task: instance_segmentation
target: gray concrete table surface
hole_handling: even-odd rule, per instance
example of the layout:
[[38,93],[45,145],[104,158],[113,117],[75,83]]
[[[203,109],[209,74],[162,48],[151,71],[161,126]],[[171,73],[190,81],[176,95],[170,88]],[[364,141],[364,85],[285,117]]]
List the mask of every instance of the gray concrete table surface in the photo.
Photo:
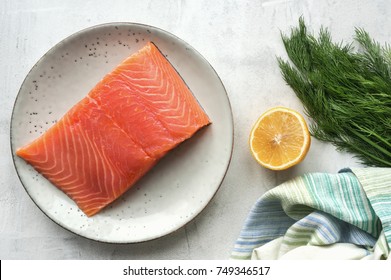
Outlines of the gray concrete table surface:
[[[303,15],[312,30],[318,31],[321,24],[329,28],[335,40],[352,40],[355,26],[365,28],[378,42],[391,42],[391,1],[355,0],[338,1],[332,0],[252,0],[246,1],[170,0],[166,1],[148,0],[143,1],[127,0],[99,1],[59,0],[1,0],[0,7],[0,155],[0,259],[227,259],[247,214],[256,199],[269,189],[295,176],[308,172],[337,172],[340,168],[358,166],[358,162],[350,155],[339,152],[331,145],[312,140],[312,147],[303,163],[286,171],[274,172],[261,167],[253,160],[248,148],[248,136],[252,126],[259,115],[269,107],[280,105],[290,107],[303,112],[302,106],[292,91],[282,79],[276,60],[276,56],[286,57],[279,32],[287,32]],[[14,102],[23,80],[31,68],[46,51],[66,37],[84,28],[107,22],[135,22],[156,26],[177,35],[198,50],[213,66],[223,82],[231,102],[235,127],[233,157],[226,176],[218,192],[201,214],[183,228],[169,235],[153,241],[126,245],[105,244],[85,239],[65,230],[46,217],[30,199],[19,181],[13,166],[10,147],[10,119]]]

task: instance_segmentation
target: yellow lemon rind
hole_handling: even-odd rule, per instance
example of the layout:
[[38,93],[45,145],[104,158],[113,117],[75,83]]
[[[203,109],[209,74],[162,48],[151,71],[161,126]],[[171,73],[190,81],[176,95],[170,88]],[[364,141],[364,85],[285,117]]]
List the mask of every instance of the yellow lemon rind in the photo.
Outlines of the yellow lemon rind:
[[[309,150],[311,144],[311,140],[310,135],[307,124],[305,120],[301,114],[296,111],[289,108],[283,107],[273,107],[265,112],[261,115],[253,126],[251,131],[249,140],[250,144],[251,153],[255,160],[262,166],[271,170],[279,171],[280,170],[285,170],[293,166],[298,164],[303,161],[307,154]],[[277,165],[271,165],[262,161],[257,155],[257,152],[253,148],[251,143],[254,137],[254,133],[256,129],[259,125],[263,118],[277,111],[287,112],[293,114],[298,120],[303,129],[305,138],[300,152],[299,156],[292,160],[281,165],[275,166]]]

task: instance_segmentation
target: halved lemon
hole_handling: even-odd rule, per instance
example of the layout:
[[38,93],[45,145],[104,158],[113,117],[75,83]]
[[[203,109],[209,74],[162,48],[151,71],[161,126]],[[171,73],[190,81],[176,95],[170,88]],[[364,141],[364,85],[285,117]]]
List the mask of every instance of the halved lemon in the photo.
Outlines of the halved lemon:
[[268,169],[277,170],[283,170],[293,166],[301,162],[305,157],[309,149],[311,141],[310,135],[306,121],[301,114],[291,109],[283,107],[274,107],[262,114],[256,122],[251,131],[249,140],[251,152],[257,162]]

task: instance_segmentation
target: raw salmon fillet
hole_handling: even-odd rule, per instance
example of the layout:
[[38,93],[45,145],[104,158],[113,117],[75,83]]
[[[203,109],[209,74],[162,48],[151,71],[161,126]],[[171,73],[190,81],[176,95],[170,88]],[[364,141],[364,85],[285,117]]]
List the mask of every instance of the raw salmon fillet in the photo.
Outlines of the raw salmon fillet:
[[126,59],[111,72],[104,77],[84,98],[70,109],[60,120],[37,139],[16,151],[17,155],[22,158],[76,202],[80,209],[88,216],[92,216],[119,197],[132,186],[156,164],[166,153],[191,136],[201,128],[210,124],[210,120],[178,73],[153,43],[150,42],[140,50]]

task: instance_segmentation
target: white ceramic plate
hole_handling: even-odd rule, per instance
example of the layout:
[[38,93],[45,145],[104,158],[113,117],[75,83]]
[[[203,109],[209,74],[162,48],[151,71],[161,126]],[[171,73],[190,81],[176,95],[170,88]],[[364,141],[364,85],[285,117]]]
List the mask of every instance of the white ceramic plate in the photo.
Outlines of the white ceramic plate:
[[[130,243],[151,240],[168,234],[182,227],[203,210],[219,188],[229,165],[233,144],[233,124],[230,104],[222,82],[210,64],[191,46],[172,34],[152,26],[130,23],[110,23],[85,29],[63,40],[46,53],[31,70],[24,81],[15,102],[11,123],[11,144],[15,167],[23,185],[34,202],[50,219],[72,232],[90,239],[106,242],[121,243]],[[178,71],[212,120],[212,124],[178,147],[168,155],[137,184],[110,206],[93,217],[89,218],[81,212],[73,201],[22,160],[15,155],[15,149],[26,144],[40,135],[57,120],[74,104],[84,97],[99,80],[125,58],[142,47],[148,41],[153,41]]]

